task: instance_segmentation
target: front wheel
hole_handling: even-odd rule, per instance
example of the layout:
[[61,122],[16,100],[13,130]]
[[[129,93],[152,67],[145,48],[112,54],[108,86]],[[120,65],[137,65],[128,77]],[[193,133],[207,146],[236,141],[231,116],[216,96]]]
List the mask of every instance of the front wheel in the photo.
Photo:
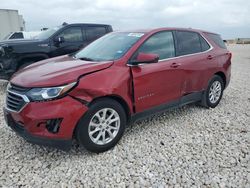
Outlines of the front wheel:
[[201,104],[206,107],[209,108],[209,107],[214,108],[218,105],[222,97],[224,88],[224,84],[222,78],[220,76],[216,75],[215,74],[211,80],[210,80],[207,88],[203,95],[203,98]]
[[98,153],[99,152],[103,152],[115,146],[122,136],[124,132],[126,124],[126,114],[123,108],[117,101],[110,99],[102,99],[98,100],[92,104],[87,112],[80,121],[77,128],[76,133],[77,139],[87,150]]

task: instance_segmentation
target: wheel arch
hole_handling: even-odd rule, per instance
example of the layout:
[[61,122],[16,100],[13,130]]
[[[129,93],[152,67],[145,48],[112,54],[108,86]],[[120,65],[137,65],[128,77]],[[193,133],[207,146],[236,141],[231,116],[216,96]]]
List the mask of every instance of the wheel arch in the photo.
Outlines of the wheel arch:
[[105,95],[107,96],[103,96],[95,98],[87,105],[90,106],[91,106],[92,103],[98,100],[107,98],[112,99],[118,102],[124,109],[126,114],[127,120],[130,120],[131,114],[131,112],[129,106],[125,100],[121,97],[117,95]]
[[223,81],[224,87],[226,86],[226,78],[225,74],[221,71],[217,72],[213,75],[217,75],[221,77]]
[[[131,112],[127,103],[123,98],[117,95],[105,95],[107,96],[102,96],[94,98],[94,99],[86,105],[89,107],[95,102],[98,100],[105,99],[112,99],[119,103],[123,108],[124,109],[126,114],[127,122],[130,122],[131,118]],[[75,127],[74,128],[73,135],[72,133],[72,138],[76,138],[76,131],[80,121],[83,116],[84,118],[84,113],[83,115],[78,121]]]
[[33,61],[35,62],[49,58],[50,57],[46,54],[40,53],[36,54],[28,54],[19,58],[18,62],[17,69],[23,65],[25,64],[25,62]]

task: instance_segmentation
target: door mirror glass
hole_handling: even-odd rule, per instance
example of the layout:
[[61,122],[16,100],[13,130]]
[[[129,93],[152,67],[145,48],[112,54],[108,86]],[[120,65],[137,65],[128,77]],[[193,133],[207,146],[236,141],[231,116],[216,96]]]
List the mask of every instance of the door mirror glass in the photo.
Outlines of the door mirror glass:
[[159,60],[159,55],[151,53],[139,53],[134,61],[130,62],[134,65],[144,64],[147,63],[147,64],[152,63],[157,63]]

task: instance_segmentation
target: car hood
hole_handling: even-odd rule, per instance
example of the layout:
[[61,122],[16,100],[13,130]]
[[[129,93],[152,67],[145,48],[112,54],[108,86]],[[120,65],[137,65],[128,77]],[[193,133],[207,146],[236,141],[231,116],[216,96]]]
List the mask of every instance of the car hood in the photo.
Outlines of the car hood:
[[24,87],[46,87],[63,85],[69,83],[77,81],[78,78],[83,75],[88,74],[105,69],[109,67],[113,64],[113,61],[99,62],[87,61],[79,60],[67,55],[63,55],[65,56],[60,56],[55,58],[44,60],[33,64],[15,73],[12,77],[10,81],[13,84]]
[[11,45],[20,45],[32,43],[37,42],[41,42],[40,40],[36,39],[10,39],[12,40],[8,40],[0,41],[0,45],[8,45],[6,46]]

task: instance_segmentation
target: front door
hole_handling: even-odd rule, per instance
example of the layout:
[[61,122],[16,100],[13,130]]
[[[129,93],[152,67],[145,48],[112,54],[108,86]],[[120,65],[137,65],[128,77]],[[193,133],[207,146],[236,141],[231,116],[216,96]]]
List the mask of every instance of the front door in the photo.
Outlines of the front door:
[[134,55],[132,59],[135,59],[139,52],[148,53],[153,53],[159,55],[159,63],[145,64],[131,67],[133,76],[134,88],[134,95],[136,112],[140,112],[159,105],[167,104],[171,104],[178,103],[180,98],[180,90],[182,77],[180,69],[181,66],[176,62],[175,55],[175,51],[173,33],[170,31],[164,31],[155,34],[148,39],[142,44],[138,50]]
[[56,56],[68,54],[75,52],[82,48],[84,45],[84,39],[85,33],[83,33],[81,27],[71,27],[67,28],[55,37],[63,37],[64,39],[64,41],[60,43],[57,43],[53,42],[52,49],[52,56]]

